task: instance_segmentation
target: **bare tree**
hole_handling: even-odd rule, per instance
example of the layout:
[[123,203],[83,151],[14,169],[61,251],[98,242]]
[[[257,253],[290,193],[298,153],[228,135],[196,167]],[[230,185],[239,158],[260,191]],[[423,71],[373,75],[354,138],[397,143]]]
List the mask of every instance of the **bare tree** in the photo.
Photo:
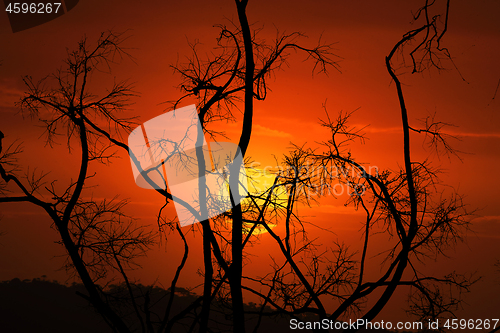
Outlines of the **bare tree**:
[[80,148],[80,165],[74,181],[68,184],[61,184],[56,180],[49,182],[47,174],[28,173],[24,179],[16,175],[15,156],[21,152],[19,146],[11,145],[0,158],[0,171],[6,191],[1,192],[0,202],[28,202],[42,208],[52,220],[68,255],[68,267],[80,278],[89,295],[84,295],[115,331],[130,332],[129,327],[108,303],[105,292],[97,283],[107,276],[109,268],[113,268],[125,278],[125,282],[129,285],[125,272],[136,256],[141,256],[155,241],[154,234],[135,224],[134,220],[124,214],[123,209],[125,202],[116,199],[99,201],[85,195],[86,185],[93,176],[90,169],[93,162],[105,163],[114,156],[110,142],[102,140],[102,135],[91,128],[88,123],[102,122],[113,132],[129,129],[134,119],[120,118],[120,114],[128,105],[130,97],[134,96],[131,85],[126,82],[115,83],[107,93],[97,96],[92,92],[90,78],[96,72],[109,70],[112,63],[127,55],[120,45],[123,36],[112,33],[103,33],[95,45],[91,45],[83,38],[75,51],[69,52],[65,66],[54,74],[36,82],[30,77],[23,78],[28,90],[19,105],[22,110],[45,125],[47,144],[52,145],[61,134],[66,136],[68,151]]
[[[108,301],[106,294],[96,283],[105,277],[109,269],[118,272],[126,286],[128,300],[142,332],[169,332],[190,322],[186,330],[211,331],[215,309],[222,304],[228,308],[220,310],[231,317],[233,332],[246,332],[248,316],[257,316],[256,332],[264,317],[284,316],[301,320],[310,314],[321,320],[341,321],[351,315],[368,320],[376,318],[399,286],[411,287],[409,312],[423,319],[449,315],[459,303],[461,293],[467,291],[473,279],[455,273],[442,277],[429,276],[419,272],[416,263],[444,253],[446,246],[460,240],[468,225],[468,214],[459,194],[446,195],[440,190],[439,174],[429,161],[415,161],[410,151],[410,133],[423,133],[429,138],[432,146],[448,153],[454,153],[442,129],[445,124],[428,119],[426,126],[421,129],[411,126],[395,59],[396,53],[406,57],[413,72],[417,73],[432,67],[442,68],[442,60],[451,56],[441,44],[447,29],[449,1],[443,14],[429,15],[435,2],[428,0],[415,16],[416,28],[403,35],[386,57],[386,68],[395,85],[402,119],[401,129],[404,136],[403,167],[396,172],[370,170],[356,160],[349,148],[349,142],[363,139],[363,133],[349,126],[349,113],[341,113],[332,119],[329,113],[320,125],[330,130],[330,137],[318,147],[297,146],[283,158],[282,168],[276,171],[272,185],[259,193],[251,193],[245,202],[216,217],[202,220],[204,270],[203,295],[174,314],[173,306],[177,283],[188,258],[189,245],[177,222],[164,216],[163,210],[174,198],[167,187],[154,189],[165,198],[165,205],[159,209],[158,222],[161,231],[177,233],[184,243],[184,255],[176,270],[162,313],[155,319],[151,312],[151,296],[147,292],[139,302],[134,285],[128,278],[127,268],[154,243],[153,235],[137,227],[123,212],[124,201],[98,201],[83,199],[85,184],[93,176],[89,171],[90,161],[104,162],[113,157],[112,147],[125,149],[148,183],[154,183],[149,174],[159,169],[142,170],[138,159],[120,136],[131,129],[135,119],[118,117],[134,95],[131,85],[125,82],[116,83],[104,96],[93,96],[89,86],[89,76],[96,71],[108,70],[114,61],[128,54],[120,45],[122,36],[111,33],[103,34],[94,48],[83,39],[76,51],[69,54],[65,69],[37,83],[25,77],[28,92],[20,106],[46,125],[49,144],[61,131],[66,132],[68,147],[81,146],[81,165],[77,180],[59,192],[55,183],[45,186],[43,178],[31,177],[24,182],[8,166],[15,148],[7,149],[0,158],[0,172],[5,183],[13,182],[22,195],[17,197],[2,191],[0,202],[26,201],[42,207],[55,223],[73,266],[87,288],[89,300],[117,332],[130,332],[132,327]],[[287,61],[292,53],[302,53],[313,65],[313,73],[327,73],[338,68],[331,44],[320,42],[314,46],[304,47],[301,33],[280,34],[270,43],[260,40],[250,24],[246,12],[248,1],[235,0],[238,23],[218,26],[219,32],[214,52],[203,59],[196,44],[192,45],[193,55],[184,63],[179,63],[172,67],[181,77],[181,97],[172,103],[174,109],[186,98],[195,96],[203,131],[197,135],[199,141],[204,134],[215,135],[210,123],[222,120],[239,120],[242,125],[238,144],[245,158],[252,136],[253,100],[264,100],[269,90],[268,81]],[[300,217],[298,206],[328,192],[337,183],[348,185],[352,189],[348,204],[365,212],[363,245],[359,255],[340,242],[325,248],[308,237],[308,226]],[[259,277],[244,273],[245,245],[259,240],[254,233],[257,229],[266,230],[280,248],[267,275]],[[372,234],[380,232],[386,236],[388,249],[376,257],[385,268],[377,278],[366,276]],[[257,295],[262,301],[259,308],[248,310],[244,307],[245,293]],[[207,200],[206,185],[200,176],[200,211],[207,210],[211,203]],[[202,151],[197,149],[198,171],[202,176],[206,170]],[[271,228],[278,223],[284,224],[284,235],[280,235]],[[451,287],[454,293],[445,295],[443,286]],[[52,79],[56,88],[48,88],[45,83]],[[236,109],[242,110],[242,118],[235,113]],[[50,111],[48,119],[42,109]]]
[[[220,52],[212,58],[200,59],[196,49],[196,45],[192,45],[194,54],[185,64],[177,65],[173,68],[183,77],[180,88],[185,94],[172,105],[177,106],[184,98],[192,96],[198,98],[199,116],[204,129],[210,134],[209,123],[216,120],[233,119],[232,109],[242,104],[243,114],[241,135],[238,144],[244,157],[251,139],[253,116],[253,99],[264,100],[267,94],[267,81],[287,60],[291,52],[304,52],[314,63],[314,71],[327,73],[329,68],[337,68],[331,46],[320,42],[314,47],[308,48],[299,44],[300,33],[278,35],[275,41],[271,44],[260,41],[251,30],[246,13],[247,1],[235,1],[239,23],[231,28],[219,25],[220,33],[216,43]],[[231,212],[231,235],[227,237],[220,237],[220,242],[225,243],[226,238],[231,240],[220,246],[212,235],[214,231],[207,221],[202,222],[205,242],[212,239],[212,250],[206,242],[204,247],[205,271],[204,311],[202,311],[202,322],[207,323],[210,303],[211,285],[213,271],[211,257],[213,252],[218,264],[224,273],[224,278],[228,279],[230,289],[233,319],[233,328],[235,332],[245,332],[242,288],[243,247],[252,233],[253,229],[247,234],[247,239],[243,241],[244,229],[244,216],[241,205],[236,205]],[[230,246],[231,256],[226,259],[221,256],[219,247]],[[239,177],[234,172],[231,177]],[[215,231],[219,236],[221,231]],[[203,325],[199,331],[204,331]]]
[[[227,275],[235,319],[242,320],[235,303],[241,304],[239,290],[243,289],[264,299],[260,315],[285,314],[296,316],[306,313],[317,314],[320,319],[341,320],[354,313],[366,320],[372,320],[377,316],[399,286],[411,286],[409,312],[421,319],[429,319],[452,314],[460,302],[461,293],[468,290],[474,279],[455,273],[442,277],[431,277],[419,272],[415,263],[442,254],[448,246],[462,240],[463,233],[468,227],[469,215],[459,194],[454,193],[447,197],[442,193],[438,170],[428,161],[414,161],[410,151],[410,132],[425,134],[430,146],[438,151],[438,155],[449,154],[456,155],[443,129],[447,124],[428,118],[422,129],[411,126],[400,80],[396,73],[394,59],[396,53],[408,58],[413,73],[419,73],[430,68],[442,69],[444,59],[451,59],[449,52],[441,44],[447,29],[449,2],[445,3],[445,13],[429,14],[436,4],[428,0],[414,16],[415,24],[423,23],[405,34],[390,51],[386,59],[387,70],[395,85],[402,119],[402,131],[404,135],[403,168],[397,173],[386,171],[372,173],[355,160],[347,145],[354,140],[363,140],[363,134],[348,125],[349,114],[340,114],[335,120],[328,117],[321,125],[330,130],[331,138],[319,148],[296,147],[284,160],[284,172],[277,172],[274,184],[249,207],[236,206],[231,213],[231,260],[230,267],[214,252],[218,264]],[[194,55],[187,63],[173,67],[184,77],[180,87],[185,93],[173,106],[189,96],[198,97],[201,121],[207,126],[210,121],[234,117],[231,109],[243,105],[243,116],[240,146],[245,153],[251,137],[252,101],[265,99],[268,88],[266,79],[287,60],[288,50],[302,51],[315,60],[315,68],[325,72],[328,67],[335,67],[328,45],[320,44],[315,48],[305,48],[296,43],[297,34],[279,36],[273,45],[261,45],[256,34],[249,33],[248,21],[244,13],[246,2],[237,2],[239,25],[233,32],[223,25],[218,42],[219,54],[202,61],[193,44]],[[335,244],[329,252],[320,252],[314,242],[308,239],[306,229],[295,209],[298,202],[311,200],[311,194],[320,195],[330,188],[334,181],[349,185],[353,189],[349,203],[366,213],[364,240],[361,258],[357,260],[343,244]],[[241,260],[244,256],[243,221],[252,227],[247,234],[248,238],[256,226],[263,226],[279,245],[283,256],[282,265],[275,259],[276,265],[269,275],[261,279],[244,277],[261,285],[265,292],[241,284]],[[384,231],[391,245],[383,259],[386,269],[377,279],[368,281],[365,272],[370,234]],[[286,235],[278,236],[270,227],[271,218],[286,224]],[[279,204],[271,199],[276,192],[286,189],[289,201]],[[323,301],[333,298],[338,301],[335,308],[327,309]],[[271,313],[265,313],[264,309],[268,304],[276,309]],[[307,171],[309,167],[322,171],[313,175]],[[369,309],[363,305],[369,298],[373,304]],[[455,291],[446,295],[442,293],[448,288]],[[216,279],[223,283],[225,274]]]
[[[399,53],[404,57],[406,51],[410,59],[412,72],[417,73],[431,67],[442,68],[441,59],[450,57],[448,51],[440,45],[447,28],[449,1],[445,13],[431,17],[429,13],[434,2],[427,2],[415,15],[415,21],[423,20],[423,25],[405,34],[389,53],[386,59],[386,67],[396,87],[402,119],[402,131],[404,135],[403,166],[399,172],[380,171],[372,172],[356,161],[348,147],[350,141],[363,139],[362,133],[348,125],[349,114],[341,114],[333,120],[327,115],[327,120],[321,124],[331,132],[331,138],[316,149],[297,147],[286,160],[290,172],[277,175],[288,187],[288,196],[307,197],[308,193],[320,194],[331,187],[332,181],[347,184],[353,188],[349,202],[366,213],[365,238],[360,261],[355,265],[351,256],[345,254],[348,249],[339,245],[331,260],[306,251],[313,245],[305,240],[292,250],[288,243],[293,234],[290,230],[299,229],[304,232],[299,219],[292,219],[292,207],[287,207],[287,233],[283,240],[267,228],[279,244],[290,270],[279,275],[273,274],[266,283],[269,289],[270,300],[294,299],[297,301],[281,303],[279,310],[297,314],[304,312],[318,313],[319,317],[338,321],[353,311],[361,318],[369,321],[375,318],[386,304],[398,286],[410,286],[410,313],[422,320],[433,319],[452,314],[461,300],[461,293],[468,290],[474,279],[455,273],[442,277],[426,276],[418,271],[416,263],[443,253],[451,245],[462,239],[463,233],[468,227],[470,215],[467,211],[460,195],[455,192],[447,197],[440,191],[438,172],[429,161],[414,161],[410,151],[410,132],[425,133],[436,150],[443,149],[445,153],[455,154],[441,129],[444,124],[428,120],[425,128],[417,129],[409,125],[408,113],[400,80],[394,69],[394,54]],[[378,279],[366,281],[365,272],[370,234],[375,231],[382,231],[387,234],[389,247],[383,261],[386,268]],[[331,310],[326,310],[320,297],[325,295],[338,300],[338,305]],[[313,175],[301,170],[304,161],[309,161],[314,169],[322,171]],[[292,259],[301,252],[305,252],[300,261],[308,259],[302,269]],[[365,309],[362,302],[370,298],[374,305]],[[318,268],[322,261],[328,262],[323,269]],[[383,290],[379,296],[372,296],[377,290]],[[448,289],[455,292],[443,294]],[[290,285],[295,288],[284,288]]]

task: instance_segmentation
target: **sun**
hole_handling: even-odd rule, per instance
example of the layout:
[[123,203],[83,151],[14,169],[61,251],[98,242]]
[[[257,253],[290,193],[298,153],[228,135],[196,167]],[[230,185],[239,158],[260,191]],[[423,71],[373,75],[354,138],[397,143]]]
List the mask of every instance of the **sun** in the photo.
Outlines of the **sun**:
[[[278,219],[286,209],[288,198],[285,186],[280,183],[276,173],[271,171],[254,168],[246,168],[248,196],[241,201],[242,210],[246,215],[251,216],[253,220],[257,220],[262,211],[264,212],[264,220],[270,228],[275,227]],[[257,225],[251,234],[255,235],[268,232],[263,225]],[[244,233],[248,233],[254,225],[253,223],[244,223]]]

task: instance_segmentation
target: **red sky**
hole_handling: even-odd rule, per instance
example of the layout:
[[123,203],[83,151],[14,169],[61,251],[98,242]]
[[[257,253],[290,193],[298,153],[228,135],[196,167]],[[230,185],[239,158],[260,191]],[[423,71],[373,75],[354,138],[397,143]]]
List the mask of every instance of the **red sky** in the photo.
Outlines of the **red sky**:
[[[356,144],[351,148],[359,160],[382,169],[393,169],[402,164],[402,140],[399,111],[395,90],[385,69],[384,58],[401,35],[411,28],[411,10],[417,9],[420,1],[386,1],[381,4],[374,1],[251,1],[248,10],[248,20],[263,28],[262,37],[273,38],[276,27],[283,32],[299,31],[309,36],[303,43],[314,46],[320,36],[324,41],[336,43],[341,73],[332,70],[329,76],[311,75],[311,67],[300,55],[291,57],[289,67],[277,73],[275,81],[270,83],[272,91],[266,100],[255,104],[255,128],[248,153],[263,166],[271,164],[293,143],[312,143],[326,139],[317,121],[325,115],[322,106],[326,99],[330,114],[358,109],[351,122],[359,127],[368,126],[365,131],[368,139],[364,145]],[[67,49],[73,49],[84,34],[91,42],[104,30],[126,31],[130,38],[125,42],[136,62],[126,60],[113,68],[113,75],[120,79],[131,78],[140,94],[129,112],[145,121],[163,112],[162,102],[181,96],[175,88],[180,79],[168,66],[191,54],[187,42],[198,40],[208,49],[213,46],[218,30],[212,26],[236,18],[234,5],[230,0],[202,1],[107,1],[87,0],[79,3],[72,11],[49,23],[15,34],[11,32],[5,12],[0,14],[0,128],[6,136],[4,146],[16,139],[23,140],[25,149],[21,161],[23,166],[51,172],[49,176],[62,182],[74,175],[77,167],[76,155],[69,155],[63,145],[54,149],[45,148],[41,131],[32,120],[22,118],[13,104],[24,90],[21,75],[29,75],[37,79],[53,72],[62,65]],[[457,158],[436,160],[448,172],[442,179],[465,195],[467,204],[479,209],[466,245],[460,245],[443,260],[427,263],[426,269],[436,274],[454,270],[474,272],[484,277],[475,287],[462,314],[466,319],[493,316],[500,292],[500,273],[492,266],[500,256],[500,209],[498,204],[500,181],[495,172],[500,160],[500,91],[494,98],[500,77],[500,26],[498,22],[499,1],[463,1],[452,1],[448,33],[444,41],[452,55],[459,72],[448,61],[440,74],[435,70],[422,74],[402,76],[411,123],[417,124],[417,120],[436,113],[438,120],[455,124],[449,131],[462,139],[453,143],[457,149],[464,152],[461,163]],[[65,273],[57,270],[61,264],[61,248],[52,242],[57,238],[41,211],[24,204],[9,205],[1,204],[0,212],[0,280],[39,277],[44,274],[51,278],[66,281]],[[123,156],[108,168],[99,167],[99,185],[93,196],[131,198],[130,212],[144,224],[155,225],[155,216],[163,201],[155,193],[135,186],[127,157]],[[303,210],[316,223],[337,233],[325,242],[338,238],[355,246],[360,238],[361,216],[343,206],[342,200],[322,200],[319,207]],[[137,275],[144,283],[158,282],[167,284],[180,255],[174,241],[150,253]],[[263,234],[260,245],[254,245],[253,265],[267,256],[270,240]],[[428,154],[422,150],[421,140],[414,136],[414,158],[424,158]],[[239,124],[232,124],[225,127],[231,139],[237,141]],[[403,307],[404,297],[398,296],[390,304],[392,310]],[[202,256],[196,247],[202,237],[194,235],[192,257]],[[194,275],[199,262],[193,259],[186,271]],[[99,88],[100,82],[91,82]]]

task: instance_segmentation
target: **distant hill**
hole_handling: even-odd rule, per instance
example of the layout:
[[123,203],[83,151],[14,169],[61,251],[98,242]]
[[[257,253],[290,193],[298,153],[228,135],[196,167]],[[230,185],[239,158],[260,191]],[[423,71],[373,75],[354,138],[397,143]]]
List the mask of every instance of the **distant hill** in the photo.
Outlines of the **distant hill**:
[[[111,331],[100,315],[95,311],[85,299],[76,293],[87,294],[82,284],[74,284],[70,286],[63,285],[55,281],[49,281],[41,279],[21,280],[17,278],[9,281],[0,282],[0,333],[107,333]],[[223,315],[216,303],[210,317],[214,319],[211,325],[214,331],[226,331],[230,330],[231,320]],[[183,289],[179,289],[175,299],[172,311],[172,316],[190,304],[198,297]],[[126,292],[122,286],[112,286],[110,291],[118,298],[113,301],[120,311],[123,318],[135,319],[134,315],[129,315],[132,311],[130,305],[119,301],[121,295]],[[260,332],[280,332],[288,327],[288,320],[278,322],[268,318],[263,318]],[[169,295],[168,291],[157,287],[140,286],[134,286],[141,292],[147,290],[151,291],[151,304],[155,304],[159,300]],[[184,321],[184,325],[177,326],[174,332],[188,332],[192,319],[188,317]],[[164,309],[153,306],[152,312],[163,313]],[[252,329],[257,321],[249,320],[249,328]],[[254,311],[258,310],[255,305],[251,304],[246,307]],[[138,328],[137,323],[129,322],[133,328]],[[165,304],[164,301],[157,304]]]
[[[77,293],[86,294],[85,288],[80,284],[74,284],[70,286],[62,285],[55,281],[49,281],[41,279],[25,280],[14,279],[0,283],[0,332],[4,333],[107,333],[111,331],[102,318],[89,304],[83,297],[77,295]],[[263,317],[260,324],[259,332],[267,333],[288,332],[312,332],[306,329],[290,329],[290,318],[286,316],[280,317]],[[148,290],[151,297],[151,313],[163,313],[164,309],[165,299],[170,293],[162,288],[133,285],[137,293],[144,295]],[[214,301],[211,313],[211,327],[214,332],[230,332],[231,326],[231,318],[225,315],[224,306]],[[121,297],[126,291],[123,286],[111,286],[110,290],[116,297],[114,302],[123,318],[128,318],[130,326],[140,332],[139,326],[135,320],[131,305],[121,301]],[[198,296],[180,288],[173,303],[172,315],[174,315],[196,300]],[[174,332],[187,332],[193,321],[193,315],[180,321],[181,325],[176,326]],[[247,315],[248,322],[247,326],[248,332],[252,332],[257,322],[257,316]],[[246,304],[246,310],[252,313],[257,313],[260,309],[255,303]],[[360,330],[359,333],[394,333],[386,330],[376,330]],[[303,318],[304,321],[314,321],[314,318]],[[139,308],[144,308],[144,303],[138,303]],[[329,332],[341,332],[335,330]]]
[[70,286],[65,286],[58,283],[39,279],[21,281],[17,279],[0,283],[0,331],[8,333],[26,333],[30,332],[49,333],[87,333],[92,332],[101,333],[107,333],[111,331],[99,314],[94,311],[83,298],[76,295],[77,291],[84,293],[85,291],[82,285],[77,284]]

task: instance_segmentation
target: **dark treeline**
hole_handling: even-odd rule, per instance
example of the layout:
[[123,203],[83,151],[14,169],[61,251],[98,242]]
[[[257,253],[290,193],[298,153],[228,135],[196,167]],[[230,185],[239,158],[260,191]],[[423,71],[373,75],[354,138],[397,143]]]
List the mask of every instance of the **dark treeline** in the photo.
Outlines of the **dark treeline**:
[[[0,282],[0,314],[1,332],[16,333],[50,333],[90,333],[111,332],[109,327],[98,313],[92,307],[85,298],[86,291],[83,285],[78,283],[66,285],[44,279],[22,280],[16,278],[9,281]],[[144,302],[137,304],[143,311],[147,310],[152,317],[156,316],[160,308],[156,306],[164,298],[170,295],[168,290],[155,286],[146,286],[139,284],[133,284],[134,290],[137,296],[149,295],[149,303],[146,308]],[[231,331],[232,318],[226,315],[231,305],[214,302],[213,306],[214,316],[210,324],[210,328],[219,331]],[[309,330],[290,330],[290,317],[284,316],[277,317],[265,317],[261,319],[260,331],[273,333],[291,331],[312,332]],[[106,289],[112,297],[110,301],[120,305],[120,310],[124,318],[134,319],[132,305],[123,302],[127,295],[126,287],[122,285],[111,285]],[[179,288],[174,299],[173,315],[177,314],[176,309],[183,309],[190,304],[196,301],[199,296],[183,288]],[[184,325],[178,325],[173,332],[190,332],[193,324],[189,317],[184,320]],[[251,332],[257,323],[257,316],[249,315],[245,326]],[[252,313],[260,309],[255,303],[245,304],[245,312]],[[360,330],[360,332],[371,332],[386,333],[392,331],[382,330]],[[131,326],[139,329],[138,323],[128,322]],[[308,318],[304,316],[303,321],[314,321],[314,317]]]
[[[49,281],[44,279],[22,280],[16,278],[9,281],[0,282],[0,319],[1,327],[0,332],[19,333],[45,332],[56,333],[88,333],[111,332],[109,327],[99,314],[92,307],[85,298],[86,292],[82,284],[63,285],[55,281]],[[137,296],[137,305],[141,311],[149,312],[154,322],[154,317],[161,314],[161,300],[170,296],[169,291],[159,287],[133,284],[134,292]],[[117,306],[123,317],[133,321],[127,323],[139,330],[139,323],[133,323],[136,317],[132,315],[133,310],[132,305],[125,300],[128,296],[125,285],[111,285],[105,289],[110,297],[109,301]],[[226,315],[228,304],[214,301],[212,310],[214,314],[210,324],[211,328],[220,331],[231,331],[231,318]],[[173,304],[172,317],[177,314],[177,309],[183,309],[197,300],[198,296],[183,288],[177,288]],[[274,318],[262,318],[261,330],[265,332],[276,332],[286,330],[289,326],[289,318]],[[172,332],[188,332],[192,327],[194,314],[187,316],[181,321],[185,324],[177,326]],[[261,310],[251,303],[244,307],[250,312]],[[249,329],[255,327],[256,321],[249,317],[247,323]],[[150,298],[147,307],[143,300]],[[139,297],[147,295],[150,297]]]

